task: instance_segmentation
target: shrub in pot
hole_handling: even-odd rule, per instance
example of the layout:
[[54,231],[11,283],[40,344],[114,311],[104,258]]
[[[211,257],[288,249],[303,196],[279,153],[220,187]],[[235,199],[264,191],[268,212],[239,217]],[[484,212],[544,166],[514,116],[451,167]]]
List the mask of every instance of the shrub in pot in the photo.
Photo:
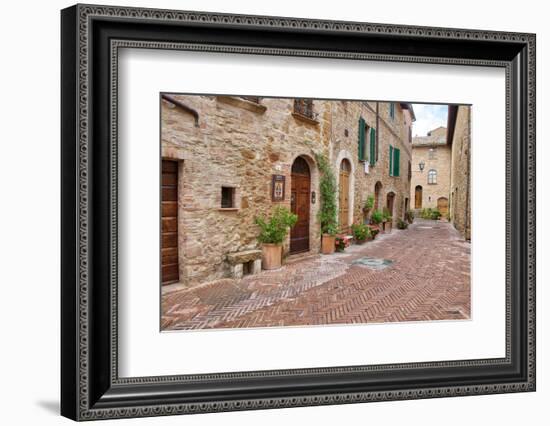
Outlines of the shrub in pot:
[[440,219],[442,215],[440,211],[437,209],[433,209],[431,213],[431,219],[434,220],[438,220]]
[[294,226],[298,220],[298,216],[292,213],[287,208],[279,206],[274,209],[273,213],[268,219],[264,217],[259,217],[255,218],[255,223],[260,227],[260,234],[258,238],[262,246],[262,269],[276,269],[282,266],[282,244],[290,228]]
[[351,227],[352,232],[355,242],[359,244],[363,244],[365,242],[369,239],[372,239],[372,235],[370,227],[364,224],[353,224]]
[[401,230],[407,229],[408,225],[408,223],[401,219],[398,219],[397,222],[397,228]]
[[374,210],[371,216],[371,223],[375,225],[379,230],[383,230],[383,228],[380,228],[380,225],[383,221],[384,217],[381,211],[377,210]]
[[324,155],[318,154],[316,157],[317,164],[321,174],[319,187],[320,189],[320,206],[318,214],[322,235],[322,254],[330,254],[334,252],[338,221],[337,216],[336,195],[338,190],[334,173],[327,159]]

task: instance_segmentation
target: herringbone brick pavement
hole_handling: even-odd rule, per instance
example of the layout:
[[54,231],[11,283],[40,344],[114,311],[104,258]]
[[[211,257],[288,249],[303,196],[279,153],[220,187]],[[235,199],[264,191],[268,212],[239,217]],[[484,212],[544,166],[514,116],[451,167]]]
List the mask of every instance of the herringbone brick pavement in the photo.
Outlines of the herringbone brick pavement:
[[[276,271],[263,271],[259,275],[247,276],[240,280],[223,279],[191,289],[184,289],[163,295],[161,326],[163,330],[269,327],[386,322],[466,319],[470,318],[470,244],[464,241],[448,222],[423,221],[418,219],[406,230],[395,230],[390,234],[381,235],[375,241],[349,247],[345,252],[326,256],[318,255],[288,264]],[[377,270],[352,262],[365,256],[392,260],[391,264],[384,269]]]

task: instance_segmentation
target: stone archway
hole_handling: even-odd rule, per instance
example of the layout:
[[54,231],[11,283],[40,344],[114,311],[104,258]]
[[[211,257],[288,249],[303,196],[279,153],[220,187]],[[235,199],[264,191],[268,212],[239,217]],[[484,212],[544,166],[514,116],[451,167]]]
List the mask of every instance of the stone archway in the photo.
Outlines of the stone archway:
[[[337,197],[338,207],[338,211],[343,215],[341,220],[339,214],[339,226],[342,228],[348,228],[353,223],[354,201],[355,175],[355,165],[352,160],[353,156],[346,150],[341,150],[335,161],[336,171],[337,186],[339,189],[339,196]],[[347,168],[347,183],[344,195],[341,190],[341,185],[345,185],[345,182],[341,182],[342,178],[342,167]],[[344,201],[345,199],[347,203],[347,209],[345,205],[343,211],[340,206]]]
[[298,220],[294,227],[290,230],[290,254],[309,251],[310,246],[310,205],[311,175],[310,168],[306,160],[300,156],[295,159],[291,168],[291,211],[298,216]]
[[342,229],[347,229],[351,225],[350,220],[350,210],[349,206],[350,196],[350,180],[351,166],[349,160],[343,159],[340,164],[339,181],[339,224]]
[[[318,198],[319,182],[319,171],[313,156],[307,152],[299,151],[290,160],[288,164],[287,186],[288,190],[285,199],[288,207],[292,210],[292,189],[293,181],[292,176],[293,174],[292,170],[293,166],[297,161],[303,164],[299,165],[303,171],[304,166],[302,160],[306,162],[309,169],[310,182],[309,193],[309,227],[308,236],[309,238],[308,251],[313,252],[320,250],[321,237],[319,221],[316,219],[318,214],[319,202]],[[298,253],[298,251],[290,251],[291,231],[288,236],[284,245],[284,253],[291,254]],[[292,248],[295,248],[294,243]]]
[[389,191],[386,197],[386,208],[388,209],[390,216],[394,217],[394,207],[396,195],[393,191]]

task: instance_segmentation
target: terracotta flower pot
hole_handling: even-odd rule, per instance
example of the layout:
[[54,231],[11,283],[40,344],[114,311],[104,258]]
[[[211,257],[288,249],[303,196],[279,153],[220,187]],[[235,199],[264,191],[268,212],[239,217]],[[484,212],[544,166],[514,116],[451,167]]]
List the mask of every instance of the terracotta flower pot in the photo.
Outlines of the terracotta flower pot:
[[263,243],[262,246],[262,269],[268,270],[277,269],[281,267],[282,261],[282,244],[271,244]]
[[334,253],[335,249],[335,243],[336,237],[333,235],[327,234],[323,234],[322,237],[322,254],[330,254]]

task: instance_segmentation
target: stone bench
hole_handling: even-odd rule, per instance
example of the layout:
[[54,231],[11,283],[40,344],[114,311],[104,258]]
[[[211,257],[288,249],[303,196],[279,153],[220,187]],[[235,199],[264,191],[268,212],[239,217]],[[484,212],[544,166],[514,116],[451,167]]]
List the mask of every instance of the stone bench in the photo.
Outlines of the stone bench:
[[239,279],[243,277],[243,275],[256,274],[261,271],[261,264],[262,250],[247,250],[245,251],[230,253],[226,255],[226,259],[230,266],[231,277]]

